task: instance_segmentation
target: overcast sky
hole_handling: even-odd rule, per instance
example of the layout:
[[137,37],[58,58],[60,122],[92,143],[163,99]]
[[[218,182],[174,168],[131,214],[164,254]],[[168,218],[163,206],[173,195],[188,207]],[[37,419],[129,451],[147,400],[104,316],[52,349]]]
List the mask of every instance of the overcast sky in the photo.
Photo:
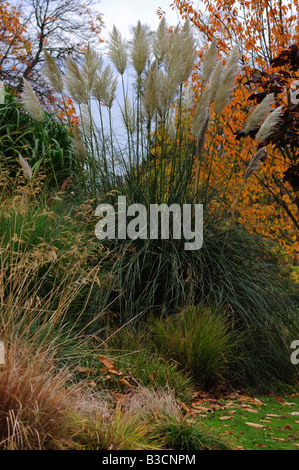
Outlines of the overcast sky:
[[156,29],[159,23],[159,19],[156,13],[159,7],[166,13],[166,20],[169,25],[176,25],[179,21],[177,13],[170,6],[173,0],[100,0],[98,8],[103,15],[103,20],[106,27],[103,31],[102,38],[107,40],[114,24],[124,37],[130,38],[130,26],[135,26],[139,19],[143,23],[147,23],[153,30]]

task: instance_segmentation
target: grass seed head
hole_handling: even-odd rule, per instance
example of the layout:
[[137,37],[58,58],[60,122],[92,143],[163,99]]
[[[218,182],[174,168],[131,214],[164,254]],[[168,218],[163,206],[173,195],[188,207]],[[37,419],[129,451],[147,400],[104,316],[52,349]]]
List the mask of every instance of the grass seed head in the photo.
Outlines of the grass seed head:
[[44,73],[47,78],[49,81],[55,92],[60,93],[62,93],[64,87],[63,82],[62,76],[57,65],[55,61],[49,53],[44,49],[43,51],[45,60],[46,68],[44,69]]
[[21,95],[21,99],[22,103],[26,109],[33,119],[37,120],[39,122],[43,122],[44,120],[44,111],[36,95],[31,86],[26,79],[23,79],[24,85],[23,91]]
[[110,34],[110,40],[108,44],[108,56],[120,74],[123,75],[127,67],[128,58],[127,47],[127,41],[123,40],[121,34],[114,25],[113,30]]

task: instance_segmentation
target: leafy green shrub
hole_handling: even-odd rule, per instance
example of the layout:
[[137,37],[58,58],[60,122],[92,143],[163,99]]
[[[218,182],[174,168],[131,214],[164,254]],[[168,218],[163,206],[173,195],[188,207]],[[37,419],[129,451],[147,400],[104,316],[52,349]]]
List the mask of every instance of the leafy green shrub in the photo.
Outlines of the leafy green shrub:
[[50,114],[46,112],[44,115],[44,121],[40,122],[34,119],[28,114],[26,114],[21,104],[14,93],[5,93],[5,103],[0,105],[0,165],[1,171],[9,170],[9,175],[12,182],[19,174],[21,169],[18,159],[19,155],[26,159],[35,174],[38,170],[42,170],[46,175],[46,181],[49,186],[59,186],[77,169],[77,160],[72,150],[71,137],[67,125]]

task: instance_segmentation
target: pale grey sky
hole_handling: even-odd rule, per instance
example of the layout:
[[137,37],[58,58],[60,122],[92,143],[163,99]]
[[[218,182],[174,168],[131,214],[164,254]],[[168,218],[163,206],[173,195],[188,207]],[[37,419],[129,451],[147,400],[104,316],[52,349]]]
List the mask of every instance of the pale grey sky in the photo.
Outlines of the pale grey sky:
[[100,0],[98,7],[99,11],[103,14],[103,19],[106,27],[103,31],[102,38],[107,40],[114,24],[121,33],[123,37],[130,38],[130,26],[135,26],[139,19],[143,23],[147,23],[154,31],[158,26],[159,22],[159,18],[156,13],[159,7],[166,13],[166,20],[169,25],[176,25],[179,20],[178,15],[170,6],[173,0]]

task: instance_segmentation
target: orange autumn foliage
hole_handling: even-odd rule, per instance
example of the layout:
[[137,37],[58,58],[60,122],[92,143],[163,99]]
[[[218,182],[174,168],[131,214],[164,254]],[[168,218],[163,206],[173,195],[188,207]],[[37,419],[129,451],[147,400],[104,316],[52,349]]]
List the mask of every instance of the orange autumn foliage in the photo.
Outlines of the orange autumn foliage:
[[[291,256],[299,250],[298,227],[298,209],[294,202],[296,194],[290,185],[282,182],[284,173],[290,163],[283,158],[279,151],[268,145],[266,158],[252,177],[244,185],[244,177],[249,160],[256,150],[256,142],[249,137],[237,141],[235,133],[243,128],[247,117],[256,104],[248,99],[254,90],[251,83],[247,80],[252,70],[256,69],[273,72],[270,61],[290,44],[299,42],[299,24],[297,20],[299,12],[299,1],[289,1],[284,4],[279,0],[263,1],[203,0],[204,7],[202,11],[194,9],[194,2],[175,0],[173,4],[184,18],[188,17],[209,42],[216,37],[219,49],[224,59],[233,45],[237,44],[242,55],[240,74],[237,79],[231,103],[221,113],[217,134],[210,125],[204,150],[213,176],[213,182],[218,186],[223,185],[223,201],[229,207],[235,207],[235,216],[251,230],[280,243],[283,250]],[[287,104],[289,97],[289,82],[285,87],[285,93],[276,97],[279,104]],[[200,95],[200,81],[196,79],[196,71],[194,82],[195,92]],[[210,147],[216,143],[217,152],[211,157]],[[205,47],[199,53],[200,61],[205,53]],[[294,72],[292,80],[298,78]],[[201,173],[201,178],[206,177]]]
[[16,57],[19,63],[26,63],[28,55],[31,50],[31,44],[26,36],[27,28],[22,23],[20,11],[6,2],[4,3],[0,3],[0,20],[1,18],[0,27],[0,77],[2,74],[4,67],[8,67],[13,71],[17,71],[14,60]]

